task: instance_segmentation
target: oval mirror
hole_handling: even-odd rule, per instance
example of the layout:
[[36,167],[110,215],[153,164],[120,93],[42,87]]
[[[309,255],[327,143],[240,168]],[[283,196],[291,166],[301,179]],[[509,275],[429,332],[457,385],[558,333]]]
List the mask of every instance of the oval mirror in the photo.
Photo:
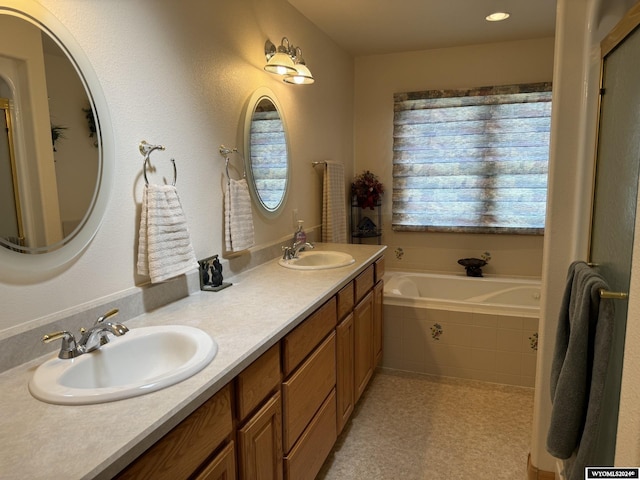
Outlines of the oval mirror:
[[277,216],[283,208],[286,199],[290,174],[288,153],[289,151],[286,124],[280,108],[275,96],[268,88],[257,89],[249,100],[245,122],[245,147],[246,169],[249,185],[256,204],[261,212],[267,216]]
[[98,229],[106,205],[112,173],[112,162],[104,160],[112,153],[105,136],[111,125],[99,85],[88,61],[74,39],[51,13],[33,2],[10,0],[0,7],[0,263],[26,268],[28,262],[37,263],[40,269],[57,266],[71,259],[85,247]]

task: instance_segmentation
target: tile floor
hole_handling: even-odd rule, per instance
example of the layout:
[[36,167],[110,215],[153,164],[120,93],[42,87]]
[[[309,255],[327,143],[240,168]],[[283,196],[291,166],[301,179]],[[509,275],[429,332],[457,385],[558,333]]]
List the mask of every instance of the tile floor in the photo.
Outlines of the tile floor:
[[364,394],[318,476],[318,480],[495,480],[526,480],[526,468],[530,439],[533,404],[533,388],[508,386],[475,381],[404,373],[391,370],[378,370]]

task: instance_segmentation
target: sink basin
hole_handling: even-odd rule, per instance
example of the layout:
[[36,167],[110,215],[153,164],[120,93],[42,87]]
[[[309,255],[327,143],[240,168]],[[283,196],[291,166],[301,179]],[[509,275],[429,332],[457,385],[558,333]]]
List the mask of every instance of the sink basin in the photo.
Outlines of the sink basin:
[[110,342],[99,349],[72,359],[51,358],[37,368],[29,384],[29,390],[35,398],[49,403],[71,405],[100,403],[138,396],[164,388],[189,378],[210,363],[217,353],[217,344],[205,331],[189,326],[174,325],[134,328],[121,337],[112,337]]
[[288,260],[280,259],[279,264],[287,268],[301,270],[316,270],[336,268],[346,266],[355,262],[355,259],[350,255],[346,253],[335,251],[305,251],[299,253],[297,258]]

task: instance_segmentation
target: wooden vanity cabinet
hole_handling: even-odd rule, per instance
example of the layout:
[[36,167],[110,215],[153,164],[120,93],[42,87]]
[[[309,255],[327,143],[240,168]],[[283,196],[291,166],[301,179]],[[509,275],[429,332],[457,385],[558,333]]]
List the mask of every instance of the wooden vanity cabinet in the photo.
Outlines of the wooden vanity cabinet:
[[373,315],[373,356],[374,354],[373,364],[374,368],[381,363],[383,352],[383,336],[384,324],[383,326],[384,308],[383,304],[384,296],[384,283],[383,279],[385,271],[385,264],[384,257],[380,257],[374,264],[374,278],[375,284],[373,292],[374,296]]
[[336,383],[337,433],[340,434],[353,411],[355,402],[354,393],[354,334],[353,309],[355,300],[354,293],[354,282],[349,282],[349,284],[339,291],[337,295],[338,323],[336,330]]
[[247,479],[283,480],[282,462],[282,406],[280,390],[281,379],[280,344],[277,343],[238,375],[235,380],[238,454],[238,478]]
[[284,475],[285,480],[297,480],[312,479],[316,476],[337,438],[336,425],[336,338],[337,308],[336,297],[333,297],[283,339],[283,369],[285,376],[282,386],[283,408],[283,429]]
[[285,377],[291,374],[312,351],[336,326],[336,297],[332,297],[291,332],[282,339],[283,351],[283,373]]
[[336,380],[335,355],[335,333],[333,333],[317,348],[307,361],[288,379],[282,384],[284,411],[284,420],[283,437],[284,451],[289,452],[331,391],[335,388]]
[[354,310],[354,395],[356,404],[360,398],[373,374],[373,304],[373,293],[369,292],[357,305]]
[[337,403],[337,424],[338,434],[342,431],[355,406],[373,375],[373,371],[382,358],[383,296],[384,257],[380,257],[337,294],[339,323],[336,329],[337,341],[337,383],[336,387]]
[[367,385],[382,354],[382,307],[384,259],[380,258],[239,374],[228,384],[120,473],[117,479],[164,479],[189,478],[196,480],[266,479],[271,480],[314,480]]
[[375,286],[373,292],[373,366],[374,368],[380,364],[382,360],[383,348],[383,295],[384,285],[383,281],[379,281]]
[[335,388],[330,394],[320,407],[318,412],[293,448],[284,459],[285,480],[314,480],[337,440],[336,421],[336,403]]
[[234,446],[231,437],[233,426],[231,406],[231,387],[227,385],[201,406],[150,448],[118,475],[116,478],[136,480],[145,479],[161,480],[166,479],[187,478],[202,470],[206,471],[210,466],[214,476],[201,478],[235,478],[235,463]]
[[373,295],[372,291],[375,279],[375,265],[371,265],[354,279],[356,304],[354,311],[354,401],[357,403],[373,374]]
[[238,461],[239,479],[283,480],[282,455],[282,408],[281,395],[279,391],[271,397],[258,412],[254,415],[237,432],[238,444]]
[[204,469],[200,474],[195,477],[195,480],[232,480],[237,478],[236,471],[236,461],[234,443],[230,442]]

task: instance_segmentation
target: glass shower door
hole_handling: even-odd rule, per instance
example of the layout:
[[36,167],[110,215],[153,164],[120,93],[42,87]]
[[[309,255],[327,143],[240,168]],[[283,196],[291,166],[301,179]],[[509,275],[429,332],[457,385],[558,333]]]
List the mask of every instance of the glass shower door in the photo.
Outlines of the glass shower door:
[[22,232],[19,203],[17,192],[15,169],[15,162],[12,154],[10,129],[9,100],[0,97],[0,237],[8,239],[15,243],[22,237]]
[[[603,73],[596,173],[596,179],[590,248],[590,262],[597,264],[598,271],[607,281],[612,292],[629,292],[640,164],[640,63],[636,61],[640,56],[640,31],[636,30],[603,58]],[[594,465],[613,465],[614,460],[627,313],[627,300],[615,300],[615,314],[614,337],[607,375],[599,432],[592,460]]]

